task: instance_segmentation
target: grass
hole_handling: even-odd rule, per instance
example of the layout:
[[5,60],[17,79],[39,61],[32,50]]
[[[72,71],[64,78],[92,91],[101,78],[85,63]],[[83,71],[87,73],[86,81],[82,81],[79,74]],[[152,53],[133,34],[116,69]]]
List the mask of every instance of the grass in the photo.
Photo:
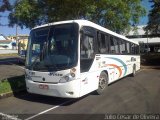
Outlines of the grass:
[[4,82],[0,82],[0,94],[7,93],[12,91],[11,87],[8,81],[5,80]]
[[9,78],[5,80],[1,80],[0,83],[0,94],[2,94],[10,92],[16,93],[22,91],[26,90],[26,87],[24,75],[22,76],[20,76]]

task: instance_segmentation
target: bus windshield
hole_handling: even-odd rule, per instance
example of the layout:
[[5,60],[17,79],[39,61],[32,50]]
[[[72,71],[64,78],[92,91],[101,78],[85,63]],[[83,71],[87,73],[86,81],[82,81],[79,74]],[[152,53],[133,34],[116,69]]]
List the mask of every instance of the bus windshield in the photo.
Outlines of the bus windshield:
[[29,40],[28,44],[28,48],[26,62],[26,68],[31,70],[40,71],[54,71],[67,69],[73,67],[77,64],[78,58],[77,51],[78,53],[78,25],[74,23],[69,23],[71,24],[63,24],[59,25],[51,26],[40,28],[35,29],[31,31]]

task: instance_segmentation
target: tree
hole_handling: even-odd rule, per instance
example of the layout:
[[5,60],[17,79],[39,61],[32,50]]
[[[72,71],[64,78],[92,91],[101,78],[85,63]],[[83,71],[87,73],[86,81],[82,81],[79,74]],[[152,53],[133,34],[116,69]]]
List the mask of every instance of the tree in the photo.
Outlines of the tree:
[[139,20],[141,16],[145,15],[145,10],[141,5],[141,0],[44,0],[17,0],[14,6],[13,5],[13,10],[9,16],[10,22],[10,26],[17,24],[22,28],[24,27],[31,28],[37,25],[40,25],[46,23],[64,20],[75,19],[86,19],[94,22],[119,33],[123,33],[127,27],[128,27],[132,24],[138,24]]
[[[0,13],[2,12],[9,11],[11,10],[11,6],[9,2],[9,0],[0,0]],[[7,25],[2,25],[0,22],[0,26],[5,26]],[[0,14],[0,18],[2,17]]]
[[0,12],[3,12],[7,10],[10,11],[11,10],[11,6],[8,0],[0,0]]
[[150,11],[149,15],[149,19],[148,24],[145,28],[145,30],[147,34],[149,33],[155,35],[159,35],[160,33],[160,0],[150,0],[151,3],[153,3],[152,8]]

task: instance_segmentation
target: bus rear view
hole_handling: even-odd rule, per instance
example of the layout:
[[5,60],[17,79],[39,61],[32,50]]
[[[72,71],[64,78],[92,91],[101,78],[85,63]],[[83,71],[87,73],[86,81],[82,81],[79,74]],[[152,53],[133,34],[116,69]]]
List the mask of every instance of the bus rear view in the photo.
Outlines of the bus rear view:
[[26,79],[27,91],[31,93],[33,93],[52,96],[63,97],[79,97],[79,90],[80,85],[78,80],[75,79],[77,79],[77,75],[78,69],[77,70],[78,58],[78,29],[78,24],[74,23],[63,23],[65,24],[50,25],[33,29],[30,33],[26,62]]

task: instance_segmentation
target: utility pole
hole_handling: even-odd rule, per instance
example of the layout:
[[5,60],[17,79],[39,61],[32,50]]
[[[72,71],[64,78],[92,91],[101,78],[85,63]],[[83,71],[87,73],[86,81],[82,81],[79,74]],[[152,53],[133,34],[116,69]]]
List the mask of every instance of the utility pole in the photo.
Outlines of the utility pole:
[[147,31],[147,56],[149,54],[150,50],[150,48],[148,42],[148,28]]
[[16,23],[16,42],[18,42],[18,27]]
[[18,25],[16,23],[16,41],[18,48],[18,55],[19,53],[19,46],[18,33]]

